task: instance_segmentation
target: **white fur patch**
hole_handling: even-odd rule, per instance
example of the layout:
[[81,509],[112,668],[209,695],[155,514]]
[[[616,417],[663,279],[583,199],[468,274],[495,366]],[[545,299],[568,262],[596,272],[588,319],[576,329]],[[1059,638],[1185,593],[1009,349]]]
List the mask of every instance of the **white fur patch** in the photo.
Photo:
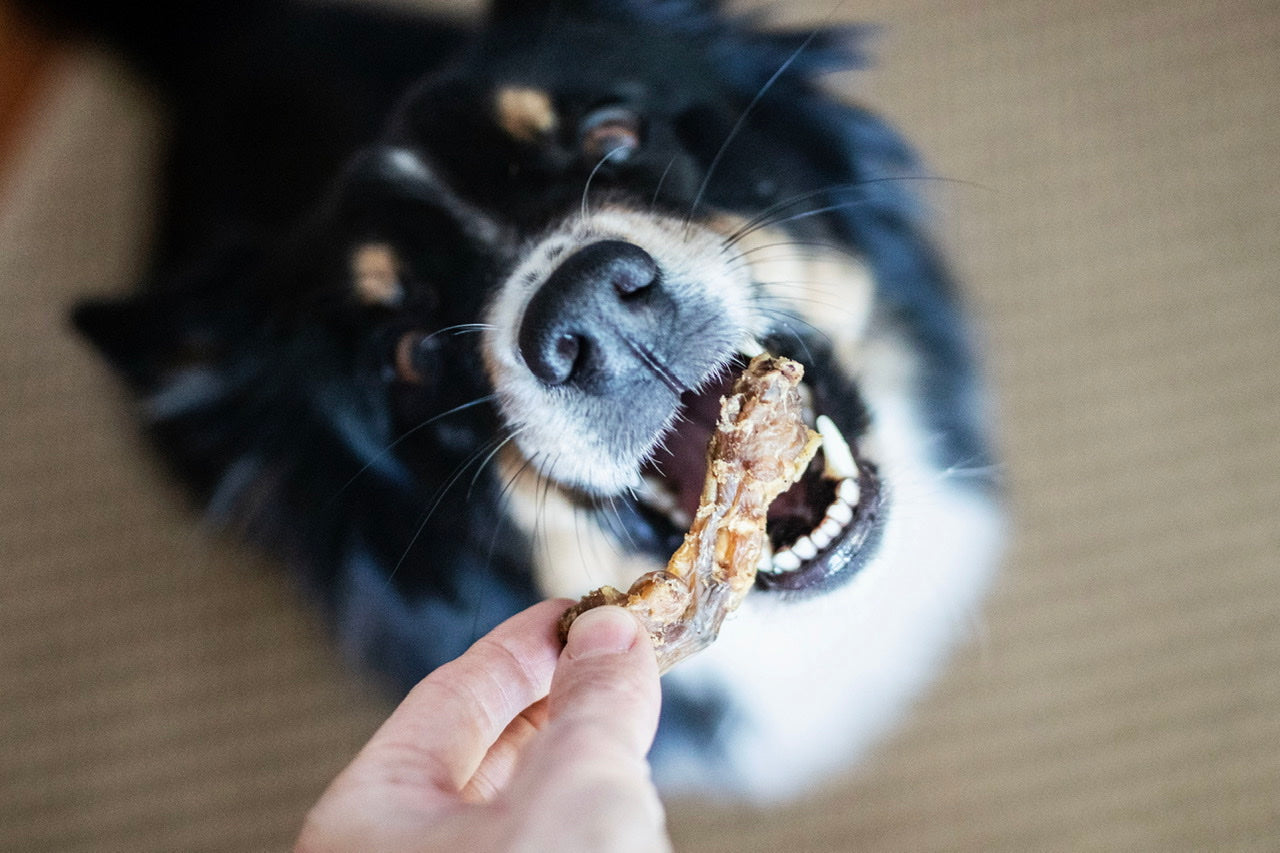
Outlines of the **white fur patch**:
[[858,444],[878,465],[889,505],[879,550],[848,584],[809,599],[753,592],[725,623],[719,641],[666,676],[692,695],[710,694],[726,701],[730,710],[718,739],[727,750],[727,766],[709,767],[693,756],[686,765],[674,756],[659,768],[664,789],[772,800],[797,793],[857,757],[899,716],[956,638],[970,628],[974,609],[994,564],[1001,536],[1001,518],[988,498],[930,463],[932,443],[918,405],[918,362],[896,331],[876,325],[873,284],[859,260],[831,247],[798,244],[762,231],[724,251],[718,227],[686,237],[683,223],[609,210],[557,229],[535,244],[489,308],[485,355],[520,450],[502,461],[511,483],[513,516],[534,542],[535,572],[544,594],[575,597],[604,583],[625,589],[640,574],[660,567],[657,561],[634,554],[582,513],[567,494],[545,477],[607,495],[633,484],[636,460],[613,459],[601,437],[556,405],[555,389],[541,388],[520,360],[515,338],[525,304],[560,259],[591,240],[625,238],[715,292],[741,334],[754,336],[792,324],[800,335],[815,329],[830,340],[842,369],[857,382],[873,423]]
[[[847,766],[893,723],[930,676],[956,638],[972,630],[976,603],[986,586],[999,549],[1003,521],[989,499],[928,462],[931,443],[911,393],[914,360],[894,338],[882,337],[866,353],[861,389],[873,413],[872,439],[888,497],[887,521],[877,554],[843,588],[801,601],[754,593],[728,618],[716,643],[666,676],[697,691],[712,686],[733,708],[722,739],[729,751],[727,768],[720,768],[713,780],[697,762],[664,767],[663,788],[771,800],[799,793],[827,774]],[[737,780],[738,789],[725,789],[725,780]]]
[[722,238],[708,229],[666,217],[606,207],[558,227],[531,246],[496,295],[487,312],[483,352],[504,418],[514,433],[516,443],[538,471],[566,485],[596,494],[613,495],[639,485],[639,465],[652,450],[659,433],[646,445],[633,448],[629,457],[619,453],[615,436],[603,433],[600,421],[574,404],[572,390],[543,385],[524,364],[517,341],[522,318],[528,302],[561,260],[590,243],[612,239],[625,240],[643,249],[658,263],[665,287],[692,289],[717,307],[711,312],[719,336],[705,341],[708,351],[718,353],[722,363],[731,358],[743,340],[763,333],[763,321],[755,309],[749,267],[735,250],[724,247]]

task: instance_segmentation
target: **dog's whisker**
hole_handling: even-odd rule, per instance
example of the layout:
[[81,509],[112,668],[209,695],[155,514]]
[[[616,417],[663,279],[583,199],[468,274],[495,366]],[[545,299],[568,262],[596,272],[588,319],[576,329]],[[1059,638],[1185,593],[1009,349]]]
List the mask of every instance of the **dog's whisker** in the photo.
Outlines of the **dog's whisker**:
[[678,155],[673,155],[667,164],[658,180],[651,198],[649,208],[651,214],[654,211],[657,205],[662,190],[669,174],[674,165]]
[[771,318],[785,318],[796,322],[807,327],[830,343],[830,337],[819,327],[800,314],[785,309],[776,305],[761,306],[760,312]]
[[466,500],[470,500],[474,490],[481,476],[490,462],[502,451],[502,449],[515,439],[520,431],[515,430],[505,437],[501,439],[476,467],[476,470],[469,485],[466,495]]
[[865,179],[855,182],[832,185],[805,192],[775,203],[749,219],[724,238],[722,244],[726,251],[746,236],[761,229],[816,215],[875,201],[872,197],[867,197],[829,205],[813,210],[794,215],[773,217],[787,208],[813,198],[858,190],[866,192],[878,184],[905,182],[924,182],[952,184],[986,190],[991,189],[979,183],[962,179],[931,175],[894,175]]
[[[541,492],[536,501],[535,521],[534,530],[549,530],[547,519],[551,490],[557,486],[554,474],[561,457],[557,455],[549,463],[540,475],[541,479]],[[555,557],[551,552],[551,541],[549,536],[544,534],[538,537],[546,563],[550,564]]]
[[380,460],[384,458],[402,443],[423,429],[436,423],[443,419],[471,408],[491,402],[495,399],[496,395],[490,394],[460,405],[431,417],[409,429],[394,440],[371,459],[366,462],[359,470],[330,497],[329,504],[335,501],[363,475]]
[[501,439],[491,439],[457,466],[442,486],[438,488],[430,503],[429,507],[419,520],[416,530],[404,548],[399,559],[388,573],[384,586],[388,588],[425,530],[430,520],[443,501],[449,491],[461,478],[469,467],[488,451],[495,441]]
[[762,311],[772,322],[772,327],[778,331],[784,332],[787,336],[791,337],[799,348],[804,351],[807,362],[813,364],[814,358],[804,336],[791,327],[785,320],[778,318],[783,317],[805,322],[794,315],[779,311]]
[[723,239],[722,243],[725,250],[730,248],[758,225],[794,205],[822,195],[863,189],[869,181],[858,181],[858,182],[830,185],[800,193],[778,201],[770,205],[749,218]]
[[738,229],[726,236],[723,242],[727,249],[762,223],[789,207],[817,197],[855,191],[867,192],[879,184],[907,182],[924,182],[954,184],[981,189],[990,189],[982,184],[961,179],[926,174],[912,175],[890,175],[861,179],[857,181],[831,184],[796,194],[787,198],[779,200],[760,211],[740,225]]
[[486,323],[464,323],[444,328],[433,334],[441,334],[447,332],[454,336],[491,331],[497,328],[494,325]]
[[588,197],[591,185],[597,174],[609,159],[615,155],[624,152],[625,148],[617,147],[605,153],[596,164],[591,171],[585,183],[582,195],[581,204],[581,218],[584,222],[589,218]]
[[749,264],[748,257],[769,250],[795,248],[802,250],[790,253],[797,257],[810,258],[819,258],[828,253],[844,256],[857,261],[863,260],[858,254],[848,248],[829,241],[809,239],[785,239],[760,244],[743,249],[738,249],[737,253],[740,257],[733,262],[740,264],[745,263]]
[[620,535],[615,534],[614,538],[620,540],[624,539],[630,551],[635,552],[640,550],[640,547],[636,541],[632,533],[621,516],[621,513],[617,506],[617,496],[609,496],[607,503],[613,519],[620,531]]
[[[862,309],[835,301],[839,295],[835,289],[828,289],[824,292],[823,283],[803,280],[772,280],[759,282],[774,290],[795,292],[802,295],[786,295],[787,304],[806,304],[837,312],[852,317],[862,316]],[[831,296],[830,300],[807,295],[816,291],[820,295]]]
[[[486,570],[492,566],[497,547],[502,535],[504,527],[514,522],[508,509],[513,495],[512,489],[514,485],[524,474],[532,464],[532,460],[525,456],[523,463],[511,474],[507,477],[500,487],[494,501],[494,529],[487,552],[485,563]],[[507,440],[514,439],[522,431],[518,429],[512,431]]]
[[744,230],[739,234],[738,240],[761,229],[783,224],[799,221],[804,219],[854,207],[856,206],[870,203],[871,199],[857,199],[848,201],[832,204],[775,219],[764,221]]
[[450,332],[459,332],[492,330],[496,328],[493,324],[476,322],[454,324],[437,330],[433,334],[442,334]]
[[816,28],[774,72],[770,78],[762,85],[739,116],[709,164],[699,187],[690,206],[685,222],[686,229],[695,217],[718,166],[726,152],[745,124],[752,112],[768,92],[803,53],[821,32],[822,28]]

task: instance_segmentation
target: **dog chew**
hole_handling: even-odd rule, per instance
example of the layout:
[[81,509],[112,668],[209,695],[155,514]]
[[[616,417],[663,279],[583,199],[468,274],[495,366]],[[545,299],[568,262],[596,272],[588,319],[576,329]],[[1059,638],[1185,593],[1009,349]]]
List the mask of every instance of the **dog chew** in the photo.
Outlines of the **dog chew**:
[[558,623],[562,641],[574,619],[587,610],[604,605],[621,605],[636,615],[649,632],[661,673],[710,644],[717,636],[725,616],[737,608],[753,584],[766,540],[766,518],[769,505],[803,474],[822,439],[805,425],[799,386],[804,368],[794,360],[762,354],[754,357],[722,401],[718,421],[708,447],[708,466],[700,502],[688,533],[664,570],[644,574],[625,593],[607,585],[591,592],[566,611]]

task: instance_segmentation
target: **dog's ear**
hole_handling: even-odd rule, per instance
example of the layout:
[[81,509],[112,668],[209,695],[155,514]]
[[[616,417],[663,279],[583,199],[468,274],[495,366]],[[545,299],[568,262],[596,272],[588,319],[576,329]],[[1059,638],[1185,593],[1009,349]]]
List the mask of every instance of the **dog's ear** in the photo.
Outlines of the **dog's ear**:
[[171,349],[172,331],[168,329],[156,299],[145,294],[115,299],[106,298],[81,301],[73,310],[72,323],[98,349],[134,389],[145,392],[154,387],[161,369],[158,353]]
[[256,322],[252,312],[261,309],[244,288],[231,283],[240,281],[239,261],[228,256],[219,263],[209,263],[162,286],[148,285],[126,296],[83,300],[72,309],[71,322],[103,355],[136,392],[147,394],[157,389],[173,369],[199,364],[219,365],[240,340],[251,335]]

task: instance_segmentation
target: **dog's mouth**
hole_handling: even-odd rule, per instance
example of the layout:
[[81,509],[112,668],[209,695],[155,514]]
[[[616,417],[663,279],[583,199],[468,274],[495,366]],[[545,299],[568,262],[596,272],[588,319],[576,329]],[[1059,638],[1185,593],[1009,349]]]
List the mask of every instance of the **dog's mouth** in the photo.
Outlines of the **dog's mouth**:
[[[823,435],[823,444],[800,480],[771,504],[767,524],[768,542],[758,568],[756,584],[759,589],[794,592],[818,592],[852,577],[875,549],[883,514],[881,482],[877,467],[860,453],[858,436],[847,436],[823,410],[810,386],[804,385],[806,423]],[[657,449],[642,465],[642,486],[637,495],[645,518],[669,536],[677,536],[689,526],[698,505],[706,473],[706,449],[718,416],[721,397],[729,393],[736,370],[726,369],[695,391],[683,393],[674,425],[660,439]]]

